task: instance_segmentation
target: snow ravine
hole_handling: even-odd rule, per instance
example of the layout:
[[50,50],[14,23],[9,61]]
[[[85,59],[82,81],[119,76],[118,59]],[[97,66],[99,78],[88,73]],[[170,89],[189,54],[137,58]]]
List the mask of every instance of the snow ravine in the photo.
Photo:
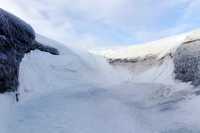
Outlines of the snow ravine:
[[13,94],[8,94],[0,96],[1,107],[0,116],[0,133],[77,133],[200,133],[200,119],[197,117],[200,113],[200,108],[197,106],[200,101],[200,97],[193,94],[197,90],[188,84],[174,81],[172,73],[173,69],[173,64],[168,57],[161,65],[157,64],[146,71],[133,77],[130,73],[123,69],[116,70],[103,59],[86,53],[81,53],[77,51],[73,51],[62,45],[43,37],[37,36],[38,41],[55,47],[59,49],[61,53],[59,56],[54,56],[47,53],[43,53],[39,51],[34,51],[25,57],[20,68],[20,102],[16,104]]

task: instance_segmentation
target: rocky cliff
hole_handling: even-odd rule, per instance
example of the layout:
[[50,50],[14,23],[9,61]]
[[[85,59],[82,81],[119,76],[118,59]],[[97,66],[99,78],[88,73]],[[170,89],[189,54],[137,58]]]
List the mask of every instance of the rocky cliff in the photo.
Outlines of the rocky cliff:
[[33,28],[28,24],[19,18],[6,11],[2,9],[0,9],[0,93],[3,93],[9,91],[16,91],[18,87],[19,83],[18,81],[19,71],[20,64],[25,54],[37,49],[43,51],[48,52],[54,55],[58,55],[59,53],[57,49],[47,46],[44,45],[40,43],[35,40],[35,32]]
[[194,85],[196,86],[200,85],[200,38],[196,35],[200,35],[199,33],[195,32],[194,33],[187,37],[182,44],[182,45],[179,46],[174,55],[174,61],[175,71],[174,69],[175,74],[175,78],[184,82],[190,82]]

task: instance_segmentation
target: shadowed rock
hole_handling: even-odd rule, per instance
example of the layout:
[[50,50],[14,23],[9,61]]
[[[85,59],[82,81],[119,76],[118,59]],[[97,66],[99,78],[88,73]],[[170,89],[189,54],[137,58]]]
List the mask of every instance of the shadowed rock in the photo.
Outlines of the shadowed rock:
[[43,45],[35,40],[36,36],[35,37],[35,32],[31,26],[19,18],[9,13],[2,9],[0,9],[0,93],[3,93],[9,91],[16,91],[18,87],[19,83],[18,84],[19,69],[20,63],[22,60],[25,54],[37,49],[41,51],[48,52],[54,55],[58,55],[59,54],[58,50],[52,47]]
[[175,78],[184,82],[190,82],[195,86],[196,86],[200,85],[200,40],[196,39],[198,40],[194,40],[185,42],[176,50],[174,58],[175,70],[174,69],[175,74]]

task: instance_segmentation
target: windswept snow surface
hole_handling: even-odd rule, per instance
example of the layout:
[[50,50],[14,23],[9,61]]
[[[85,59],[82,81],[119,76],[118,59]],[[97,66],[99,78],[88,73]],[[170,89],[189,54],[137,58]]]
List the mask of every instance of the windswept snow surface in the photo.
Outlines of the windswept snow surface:
[[[179,83],[175,85],[170,72],[173,69],[171,59],[167,60],[163,64],[163,68],[159,67],[150,69],[144,75],[138,75],[138,79],[134,79],[127,71],[117,70],[113,69],[104,59],[85,53],[78,51],[73,51],[62,45],[38,35],[38,41],[56,47],[61,51],[61,55],[55,56],[38,51],[34,51],[25,57],[21,65],[20,74],[20,102],[16,103],[13,94],[0,95],[0,102],[1,109],[0,114],[0,133],[77,133],[200,133],[200,120],[198,116],[200,112],[198,105],[200,101],[200,97],[193,95],[194,88],[187,84]],[[151,79],[145,79],[145,75],[153,78]],[[154,77],[152,76],[154,72],[157,72]],[[169,67],[165,68],[168,63]]]

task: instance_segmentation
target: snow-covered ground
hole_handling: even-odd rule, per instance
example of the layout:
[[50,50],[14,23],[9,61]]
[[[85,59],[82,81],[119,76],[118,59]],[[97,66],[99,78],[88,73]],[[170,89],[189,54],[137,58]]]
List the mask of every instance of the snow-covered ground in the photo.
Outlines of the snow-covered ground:
[[[200,113],[200,108],[198,105],[200,101],[200,97],[196,96],[193,92],[198,90],[187,83],[181,83],[173,80],[173,63],[170,57],[165,59],[161,64],[156,64],[134,77],[129,71],[120,69],[115,69],[106,62],[103,58],[87,53],[81,52],[77,50],[72,50],[63,45],[38,35],[37,40],[43,43],[54,46],[60,50],[61,55],[57,56],[52,55],[38,51],[34,51],[23,59],[20,70],[20,102],[16,103],[13,94],[0,95],[0,133],[69,133],[158,133],[200,133],[200,120],[198,116]],[[181,35],[181,37],[175,37],[176,44],[172,39],[168,42],[163,41],[166,45],[160,45],[159,46],[164,55],[176,46],[180,45],[179,43],[185,35]],[[154,53],[154,42],[152,45],[148,44],[145,53],[150,54],[161,53],[157,49]],[[167,45],[173,43],[172,47]]]

